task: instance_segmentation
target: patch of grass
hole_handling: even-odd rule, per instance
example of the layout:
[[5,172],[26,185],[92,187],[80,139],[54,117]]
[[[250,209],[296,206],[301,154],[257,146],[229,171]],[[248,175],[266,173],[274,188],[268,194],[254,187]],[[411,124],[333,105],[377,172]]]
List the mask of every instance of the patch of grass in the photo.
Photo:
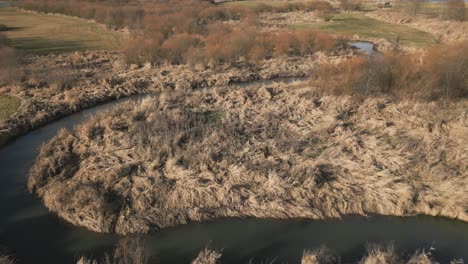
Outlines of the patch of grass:
[[19,107],[21,103],[21,101],[18,97],[2,94],[0,94],[0,121],[4,120],[5,119],[16,112]]
[[16,30],[8,30],[4,32],[10,41],[10,45],[15,48],[20,50],[46,53],[49,52],[61,52],[91,50],[114,50],[119,47],[120,37],[118,33],[108,31],[101,25],[81,19],[70,17],[53,15],[39,14],[23,12],[14,8],[2,8],[0,11],[0,24],[4,24],[7,28],[13,28]]
[[344,34],[357,35],[368,38],[383,38],[393,42],[398,35],[400,38],[400,42],[405,45],[416,46],[425,46],[435,44],[436,40],[432,34],[413,28],[407,26],[383,22],[366,16],[362,14],[341,13],[333,16],[332,20],[327,22],[319,22],[311,24],[297,24],[289,26],[293,29],[304,29],[313,27],[334,34]]
[[[436,17],[445,16],[447,13],[447,3],[441,2],[426,2],[421,4],[421,7],[417,14],[422,14],[431,17]],[[408,3],[402,2],[401,2],[394,8],[399,8],[403,10],[407,7]],[[467,15],[468,13],[468,6],[465,1],[465,8]]]

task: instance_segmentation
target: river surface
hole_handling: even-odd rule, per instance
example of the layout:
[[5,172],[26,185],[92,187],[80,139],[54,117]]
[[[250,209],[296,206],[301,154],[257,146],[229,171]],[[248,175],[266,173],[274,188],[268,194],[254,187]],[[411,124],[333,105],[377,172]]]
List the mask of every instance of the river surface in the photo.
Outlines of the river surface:
[[[222,263],[248,263],[252,258],[256,263],[277,260],[273,263],[298,263],[304,249],[313,249],[325,245],[335,253],[341,255],[343,264],[358,260],[363,254],[368,243],[388,243],[393,241],[398,251],[407,257],[420,247],[428,250],[432,247],[436,249],[434,253],[437,260],[447,263],[452,257],[468,259],[468,223],[442,218],[420,216],[404,218],[394,217],[346,217],[340,220],[315,221],[305,220],[280,221],[252,219],[222,219],[205,223],[192,223],[187,225],[155,232],[142,238],[150,253],[161,263],[188,263],[206,246],[223,250]],[[39,200],[29,194],[26,188],[28,170],[33,163],[40,147],[63,128],[71,129],[95,113],[127,100],[139,100],[142,96],[135,96],[80,112],[33,131],[0,149],[0,245],[8,248],[16,256],[18,263],[72,263],[82,254],[99,258],[112,249],[119,238],[114,235],[97,234],[68,224],[49,213]]]
[[356,41],[352,42],[349,42],[349,46],[362,50],[368,55],[373,55],[378,53],[378,52],[375,48],[373,43],[369,42],[361,41]]

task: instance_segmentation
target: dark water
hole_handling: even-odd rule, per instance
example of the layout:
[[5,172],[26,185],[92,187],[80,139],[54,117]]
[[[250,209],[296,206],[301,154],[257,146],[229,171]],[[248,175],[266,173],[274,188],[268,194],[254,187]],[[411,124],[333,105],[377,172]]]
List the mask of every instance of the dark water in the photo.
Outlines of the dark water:
[[[446,262],[452,257],[468,259],[468,223],[440,218],[424,217],[398,218],[394,217],[376,217],[369,219],[358,217],[348,217],[342,220],[312,221],[295,220],[281,221],[250,219],[226,219],[205,223],[195,223],[154,233],[143,238],[149,250],[160,263],[189,263],[206,244],[216,249],[223,249],[223,263],[248,263],[252,258],[258,263],[276,259],[275,263],[297,263],[304,249],[311,249],[325,245],[335,253],[341,255],[344,263],[357,260],[362,256],[367,243],[394,241],[398,250],[407,256],[417,249],[435,247],[435,257],[440,261]],[[40,146],[46,142],[62,128],[71,129],[94,113],[126,100],[137,100],[143,96],[138,96],[83,111],[36,130],[0,149],[0,245],[9,248],[15,255],[19,263],[37,263],[60,264],[71,263],[81,255],[100,257],[114,246],[119,237],[112,235],[102,235],[69,225],[48,212],[39,201],[26,191],[27,172],[32,164]]]
[[8,2],[0,2],[0,8],[5,7],[9,7],[12,5]]

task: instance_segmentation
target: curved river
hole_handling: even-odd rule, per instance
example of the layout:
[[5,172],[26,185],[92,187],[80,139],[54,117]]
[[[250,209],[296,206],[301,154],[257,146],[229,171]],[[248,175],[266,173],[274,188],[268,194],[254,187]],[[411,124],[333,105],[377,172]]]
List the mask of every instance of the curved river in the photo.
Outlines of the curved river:
[[[175,228],[163,230],[143,237],[145,244],[160,263],[188,263],[207,245],[215,249],[223,249],[222,263],[247,263],[252,259],[257,263],[275,260],[275,263],[298,263],[304,249],[312,249],[325,245],[335,253],[341,255],[343,264],[358,260],[364,254],[367,243],[386,243],[393,241],[399,253],[408,256],[421,247],[427,249],[432,247],[436,249],[434,253],[437,260],[446,263],[453,257],[468,259],[468,224],[443,218],[425,217],[400,218],[396,217],[374,217],[367,219],[360,217],[347,217],[341,220],[313,221],[299,220],[279,221],[251,219],[223,219],[207,223],[195,223]],[[101,257],[113,247],[119,238],[114,235],[102,235],[69,225],[48,212],[38,199],[29,194],[26,188],[27,173],[35,158],[41,145],[63,128],[71,129],[91,115],[123,101],[137,100],[143,96],[136,96],[92,108],[70,116],[33,131],[0,149],[0,245],[9,249],[16,257],[18,263],[58,263],[63,264],[72,263],[81,255]]]

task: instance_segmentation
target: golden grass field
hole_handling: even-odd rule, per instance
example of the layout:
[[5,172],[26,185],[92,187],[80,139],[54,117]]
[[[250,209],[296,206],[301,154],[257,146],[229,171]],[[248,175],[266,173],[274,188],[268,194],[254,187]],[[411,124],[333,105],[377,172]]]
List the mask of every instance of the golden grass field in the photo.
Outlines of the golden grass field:
[[65,220],[94,231],[124,234],[148,232],[193,221],[203,221],[223,217],[249,217],[283,219],[299,218],[320,219],[335,218],[345,215],[367,215],[371,214],[405,216],[421,214],[447,217],[467,221],[468,181],[466,157],[467,147],[466,122],[461,118],[466,112],[467,101],[440,104],[411,101],[395,102],[385,97],[370,97],[364,100],[346,96],[322,96],[312,87],[300,83],[296,85],[274,85],[257,88],[234,89],[230,88],[190,92],[163,93],[159,96],[139,102],[125,104],[95,116],[72,131],[63,130],[43,147],[31,171],[29,182],[29,189],[43,200],[45,206]]
[[358,35],[361,37],[378,39],[382,38],[392,42],[398,37],[400,38],[401,44],[411,46],[426,46],[436,44],[436,40],[432,34],[404,25],[384,22],[368,17],[363,13],[340,13],[332,16],[332,20],[306,24],[297,24],[289,26],[294,29],[300,29],[314,27],[329,33],[335,34]]
[[0,8],[0,23],[5,25],[10,29],[3,32],[9,40],[9,44],[13,47],[19,50],[38,52],[61,52],[91,50],[116,50],[119,46],[120,34],[108,31],[105,27],[96,23],[82,19],[57,15],[50,15],[27,12],[14,8]]

